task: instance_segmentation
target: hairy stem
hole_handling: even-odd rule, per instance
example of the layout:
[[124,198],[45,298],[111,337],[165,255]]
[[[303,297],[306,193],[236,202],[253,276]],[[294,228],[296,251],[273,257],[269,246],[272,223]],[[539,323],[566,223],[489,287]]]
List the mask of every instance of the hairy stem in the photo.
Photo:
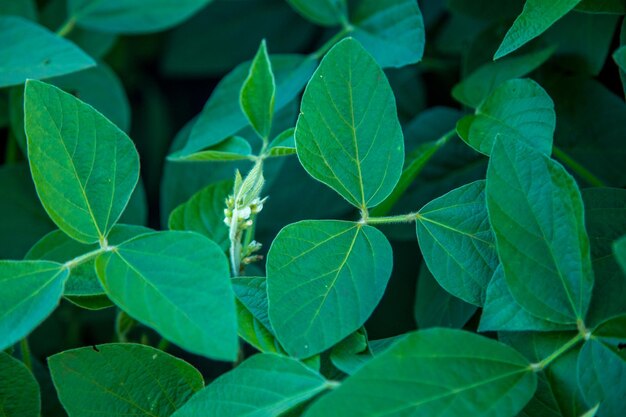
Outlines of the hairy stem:
[[27,336],[20,341],[20,348],[21,352],[22,360],[25,366],[32,372],[33,368],[31,354]]
[[108,252],[113,251],[117,248],[114,246],[105,246],[84,254],[75,258],[65,262],[64,267],[70,269],[74,268],[79,265],[87,262],[101,254]]
[[420,217],[420,214],[416,212],[406,214],[393,216],[375,217],[369,217],[361,219],[360,223],[372,225],[377,224],[382,224],[405,223],[409,223],[414,221]]
[[547,357],[540,361],[541,362],[531,364],[531,367],[535,373],[541,371],[551,363],[566,352],[577,344],[585,338],[585,337],[582,333],[578,333],[577,335],[562,346]]
[[72,31],[75,28],[76,24],[76,19],[73,17],[67,20],[57,31],[57,35],[63,37],[67,37]]

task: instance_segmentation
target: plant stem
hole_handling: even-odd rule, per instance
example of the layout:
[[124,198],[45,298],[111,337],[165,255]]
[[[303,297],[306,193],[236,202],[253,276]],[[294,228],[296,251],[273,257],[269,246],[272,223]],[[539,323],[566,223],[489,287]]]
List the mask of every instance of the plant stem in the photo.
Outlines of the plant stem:
[[166,351],[170,345],[170,342],[167,340],[163,338],[162,337],[157,346],[157,349],[162,350],[160,351],[166,352]]
[[56,31],[57,35],[63,37],[67,37],[72,30],[74,29],[76,24],[76,20],[75,17],[71,17]]
[[412,222],[419,218],[420,214],[416,212],[406,214],[393,216],[375,217],[367,217],[362,219],[359,223],[372,225],[373,224],[380,224],[403,223],[407,223]]
[[31,354],[27,337],[24,337],[20,342],[20,347],[22,358],[22,360],[25,366],[32,372],[33,369],[32,362]]
[[572,158],[559,148],[553,145],[553,153],[556,159],[557,159],[577,174],[588,183],[591,185],[599,187],[604,187],[607,185],[587,169]]
[[353,31],[353,27],[350,25],[346,25],[336,34],[325,43],[316,51],[310,54],[309,56],[314,59],[317,60],[321,59],[332,47],[347,35]]
[[578,333],[577,335],[547,357],[540,361],[541,362],[531,364],[531,367],[535,373],[543,370],[547,366],[582,340],[586,337],[581,333]]
[[71,269],[92,259],[103,253],[113,251],[117,248],[114,246],[106,246],[84,254],[68,261],[64,265],[65,268]]

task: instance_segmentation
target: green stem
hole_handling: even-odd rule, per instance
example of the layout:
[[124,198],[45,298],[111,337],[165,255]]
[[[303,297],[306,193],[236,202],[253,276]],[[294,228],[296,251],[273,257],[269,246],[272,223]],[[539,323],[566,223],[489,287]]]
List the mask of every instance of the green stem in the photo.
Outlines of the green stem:
[[32,372],[33,369],[32,362],[31,354],[29,346],[28,340],[25,336],[20,342],[20,346],[22,358],[22,360],[25,366]]
[[75,16],[67,20],[57,31],[57,35],[63,37],[67,37],[72,31],[75,28],[76,22]]
[[325,43],[316,51],[311,54],[310,53],[310,57],[316,60],[320,59],[337,43],[353,31],[353,27],[349,25],[343,27],[341,31],[336,34]]
[[553,156],[560,161],[588,183],[591,185],[599,187],[604,187],[607,185],[583,166],[573,159],[559,148],[553,145]]
[[407,223],[412,222],[419,218],[421,214],[417,213],[411,213],[400,215],[393,216],[375,217],[364,217],[359,223],[371,225],[378,224]]
[[542,371],[546,367],[552,362],[577,344],[586,337],[582,333],[578,333],[577,335],[562,346],[550,355],[539,362],[531,364],[531,368],[536,372]]
[[106,246],[84,254],[68,261],[64,265],[64,267],[70,269],[74,268],[79,265],[87,262],[101,254],[107,252],[113,251],[117,248],[113,246]]
[[167,340],[163,338],[159,341],[159,342],[157,346],[158,349],[164,352],[166,352],[170,345],[170,342]]

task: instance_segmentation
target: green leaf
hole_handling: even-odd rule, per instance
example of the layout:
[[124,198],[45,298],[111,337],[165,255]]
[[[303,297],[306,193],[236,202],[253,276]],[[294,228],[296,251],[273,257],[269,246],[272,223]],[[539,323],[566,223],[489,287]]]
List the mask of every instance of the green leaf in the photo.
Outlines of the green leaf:
[[283,132],[271,141],[268,147],[268,156],[273,157],[286,156],[291,155],[296,153],[295,140],[295,129],[291,128]]
[[[241,109],[239,99],[242,86],[249,73],[250,63],[244,63],[238,66],[222,79],[213,92],[194,125],[183,149],[170,157],[175,159],[186,156],[217,144],[249,125],[248,121]],[[276,95],[274,112],[277,113],[295,98],[306,84],[317,65],[316,60],[300,55],[279,55],[270,57],[276,85]]]
[[621,71],[626,71],[626,46],[622,46],[616,50],[613,55],[613,58],[616,64],[620,67]]
[[25,337],[36,327],[48,317],[57,306],[62,295],[64,284],[68,276],[69,270],[58,263],[42,261],[0,261],[0,286],[2,290],[0,294],[0,350],[3,350]]
[[130,34],[148,33],[167,29],[180,23],[190,17],[213,0],[111,0],[107,1],[93,0],[68,0],[68,9],[72,19],[80,26],[92,30],[104,32]]
[[494,60],[502,57],[517,49],[528,42],[541,34],[553,24],[576,6],[582,0],[555,0],[548,2],[541,0],[527,0],[521,13],[512,25],[494,56]]
[[334,46],[322,61],[305,90],[295,136],[297,152],[303,166],[311,176],[331,187],[356,207],[363,209],[375,206],[389,195],[400,178],[404,156],[403,136],[398,120],[393,92],[383,72],[374,60],[356,40],[345,39]]
[[482,332],[491,331],[544,331],[567,330],[577,329],[575,325],[565,325],[551,322],[540,318],[533,315],[523,308],[513,297],[506,281],[502,265],[499,265],[494,274],[487,288],[486,298],[478,330]]
[[626,236],[623,237],[616,241],[613,246],[614,251],[616,258],[624,273],[626,273]]
[[416,226],[418,241],[425,261],[430,271],[444,289],[453,295],[469,303],[480,306],[484,303],[487,286],[498,264],[498,257],[496,253],[493,234],[488,221],[485,199],[485,181],[476,181],[452,191],[430,202],[418,212]]
[[4,352],[0,352],[0,411],[3,417],[39,417],[41,409],[41,402],[39,386],[34,377],[25,365]]
[[236,302],[237,315],[238,333],[241,338],[259,351],[265,353],[271,353],[286,354],[277,340],[270,330],[264,325],[237,299]]
[[615,315],[626,313],[626,275],[619,266],[613,251],[613,245],[621,236],[626,234],[626,190],[614,188],[590,188],[582,190],[582,195],[585,208],[585,223],[591,246],[591,255],[595,278],[591,303],[585,321],[586,326],[593,326]]
[[257,354],[248,359],[233,370],[221,376],[194,397],[171,417],[193,417],[197,416],[210,417],[220,417],[225,416],[234,417],[258,415],[269,416],[277,416],[308,400],[333,385],[316,372],[297,360],[273,354]]
[[420,265],[414,309],[414,317],[419,329],[423,329],[431,327],[440,327],[461,328],[467,323],[477,310],[477,307],[462,300],[452,295],[443,289],[432,275],[424,262]]
[[526,310],[539,318],[561,324],[571,324],[584,318],[590,301],[593,282],[589,242],[584,225],[582,200],[576,182],[560,165],[541,153],[520,143],[497,140],[493,148],[487,175],[487,204],[490,222],[495,233],[498,252],[509,288],[514,299]]
[[493,62],[489,62],[484,64],[474,71],[460,83],[454,86],[452,92],[452,96],[461,103],[474,108],[478,107],[482,101],[492,93],[494,89],[507,80],[524,76],[538,68],[543,64],[554,54],[555,47],[548,47],[519,55],[512,56]]
[[132,317],[157,331],[164,337],[191,352],[222,360],[234,360],[237,353],[236,323],[234,297],[230,282],[228,262],[222,251],[215,243],[196,233],[171,231],[145,234],[117,246],[115,250],[99,256],[96,262],[98,275],[107,294],[117,305]]
[[514,417],[534,394],[537,381],[528,361],[513,349],[498,342],[463,331],[448,329],[430,329],[411,333],[342,382],[341,386],[320,399],[305,413],[305,417],[370,415],[401,416],[417,415],[450,417],[455,416],[485,416]]
[[270,332],[272,329],[268,315],[268,305],[266,283],[266,278],[262,277],[232,277],[232,283],[234,292],[238,300],[251,312],[253,316],[263,324]]
[[372,227],[349,222],[335,221],[304,221],[284,227],[274,241],[268,254],[267,269],[267,284],[270,321],[278,339],[289,354],[299,358],[309,357],[330,347],[363,325],[382,297],[392,269],[392,256],[390,244],[381,232]]
[[105,240],[107,235],[124,210],[137,183],[139,174],[138,156],[131,139],[92,107],[51,85],[31,80],[26,83],[25,96],[25,127],[28,140],[28,156],[35,186],[44,207],[54,222],[66,233],[80,242],[91,243]]
[[6,40],[0,47],[0,61],[2,65],[0,69],[0,87],[4,87],[21,84],[30,78],[43,79],[79,71],[97,65],[92,59],[71,42],[57,36],[41,26],[26,19],[14,16],[0,16],[0,38]]
[[194,153],[188,156],[183,156],[178,160],[185,161],[214,161],[225,162],[243,160],[253,160],[252,149],[250,143],[245,138],[238,136],[231,136],[223,141],[202,151]]
[[361,0],[351,14],[351,23],[354,28],[351,33],[376,60],[381,67],[400,67],[418,62],[422,59],[425,42],[425,29],[422,15],[417,2],[410,0]]
[[460,137],[474,149],[488,156],[497,138],[506,143],[513,142],[523,143],[547,155],[551,155],[553,138],[556,125],[556,120],[554,104],[549,96],[541,86],[531,79],[515,79],[504,82],[491,93],[478,107],[475,115],[467,115],[457,123],[457,131]]
[[346,0],[286,0],[290,5],[303,16],[314,23],[325,26],[335,26],[347,21],[347,9]]
[[[578,379],[581,391],[587,404],[596,404],[600,402],[599,415],[606,417],[619,417],[623,416],[626,395],[624,389],[626,385],[626,352],[603,339],[597,339],[593,338],[585,343],[580,353],[578,363]],[[622,332],[625,324],[622,322]],[[623,332],[621,336],[626,336]]]
[[53,380],[61,402],[70,417],[94,417],[106,415],[112,417],[135,416],[168,417],[189,400],[194,393],[202,389],[204,385],[202,375],[194,368],[186,362],[152,347],[135,344],[105,344],[96,346],[69,350],[51,356],[48,361]]
[[193,195],[191,199],[177,207],[170,215],[169,220],[169,228],[172,230],[186,230],[196,232],[204,235],[216,243],[225,251],[230,247],[230,241],[228,235],[229,231],[228,227],[224,224],[224,214],[225,202],[227,198],[233,191],[233,180],[226,180],[215,183],[209,185]]
[[[38,241],[24,257],[28,260],[45,260],[64,263],[99,248],[99,244],[83,244],[72,239],[59,229],[48,234]],[[95,269],[95,260],[93,259],[71,268],[71,273],[65,285],[63,295],[68,296],[82,297],[104,295],[104,291],[98,279]],[[109,244],[117,245],[139,235],[152,232],[152,230],[141,226],[123,225],[116,225],[112,229],[108,239]]]
[[251,64],[248,75],[242,86],[240,97],[240,104],[243,111],[250,123],[252,127],[261,138],[267,138],[271,128],[274,110],[276,90],[276,86],[271,64],[269,57],[265,40],[261,44],[258,51]]
[[37,20],[37,5],[35,4],[35,0],[0,0],[0,15],[12,15],[19,16],[35,21]]

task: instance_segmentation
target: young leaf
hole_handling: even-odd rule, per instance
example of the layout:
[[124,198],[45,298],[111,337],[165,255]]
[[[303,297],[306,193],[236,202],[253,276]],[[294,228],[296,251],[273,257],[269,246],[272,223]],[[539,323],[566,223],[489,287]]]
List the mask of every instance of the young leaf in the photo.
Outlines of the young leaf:
[[515,79],[504,82],[489,95],[478,107],[475,115],[469,115],[460,120],[457,125],[457,131],[460,137],[474,149],[484,154],[489,155],[497,138],[506,143],[513,141],[525,144],[547,155],[551,155],[553,138],[556,125],[556,120],[554,104],[549,96],[541,86],[531,79]]
[[[99,248],[99,244],[83,244],[72,239],[59,229],[48,234],[38,241],[24,257],[28,260],[44,260],[64,263]],[[95,272],[95,259],[93,259],[71,268],[71,273],[65,285],[63,295],[68,296],[84,297],[89,296],[104,295],[104,291]],[[139,235],[152,232],[152,230],[141,226],[123,225],[116,225],[111,230],[108,241],[112,245],[118,245]]]
[[268,254],[267,269],[267,284],[270,321],[277,337],[289,355],[301,358],[312,356],[332,346],[363,325],[382,297],[392,269],[392,255],[390,245],[382,233],[373,227],[343,221],[304,221],[284,227],[274,241]]
[[303,16],[314,23],[325,26],[335,26],[347,21],[347,9],[346,0],[287,0],[290,5]]
[[623,348],[623,344],[626,340],[626,316],[622,315],[609,320],[601,324],[594,330],[592,338],[586,341],[580,353],[578,361],[578,380],[581,391],[588,405],[600,403],[599,411],[601,416],[612,417],[619,417],[623,415],[626,396],[623,388],[626,384],[626,353]]
[[389,195],[400,178],[404,156],[403,136],[398,120],[393,92],[383,72],[374,60],[356,40],[346,39],[334,46],[322,61],[305,90],[295,136],[297,152],[302,164],[311,176],[331,187],[356,207],[363,209],[375,206]]
[[189,364],[162,351],[145,345],[131,344],[106,344],[64,351],[48,358],[48,363],[54,384],[61,402],[70,417],[96,417],[105,415],[113,417],[133,416],[168,417],[189,400],[194,393],[202,389],[204,385],[202,375]]
[[234,360],[237,352],[236,323],[234,300],[226,257],[217,245],[203,236],[190,232],[176,232],[172,231],[145,234],[117,246],[115,250],[99,256],[96,261],[98,275],[107,294],[117,305],[132,317],[162,334],[165,338],[177,344],[188,351],[221,360]]
[[228,234],[229,230],[224,223],[224,208],[227,206],[225,202],[227,198],[233,191],[233,180],[226,180],[211,184],[204,188],[193,196],[186,202],[177,207],[170,215],[169,220],[169,228],[172,230],[184,230],[193,231],[204,235],[219,245],[225,252],[230,245]]
[[189,161],[214,161],[227,162],[241,160],[253,160],[251,144],[246,139],[238,136],[231,136],[223,141],[202,151],[194,153],[188,156],[181,157],[180,160]]
[[258,51],[251,64],[248,76],[244,82],[241,90],[240,99],[241,108],[248,119],[252,127],[261,138],[267,139],[271,128],[274,110],[276,89],[274,76],[268,54],[266,42],[262,41]]
[[103,242],[124,210],[137,183],[139,174],[139,162],[137,153],[131,140],[118,128],[90,106],[53,86],[37,81],[30,80],[26,83],[25,96],[25,128],[28,141],[28,156],[35,185],[43,206],[59,228],[76,240],[85,243]]
[[494,274],[487,288],[486,299],[481,317],[479,328],[480,332],[491,331],[538,331],[575,330],[576,326],[572,324],[566,325],[555,323],[542,319],[531,314],[516,302],[511,293],[507,284],[502,266],[503,265],[499,265]]
[[485,416],[514,417],[534,394],[537,381],[528,361],[513,349],[498,342],[467,332],[449,329],[430,329],[409,334],[386,351],[369,362],[353,375],[349,377],[336,389],[319,400],[305,413],[305,417],[372,415],[406,416],[411,415],[438,416]]
[[376,60],[381,67],[400,67],[418,62],[422,59],[425,42],[425,29],[422,15],[417,2],[410,0],[361,0],[354,9],[351,18],[351,23],[354,28],[351,33]]
[[3,417],[40,417],[41,403],[39,385],[34,377],[25,365],[4,352],[0,352],[0,411]]
[[13,16],[0,16],[0,38],[5,40],[0,47],[0,88],[24,83],[28,78],[43,79],[79,71],[97,65],[94,61],[74,44],[53,34],[43,27],[24,18]]
[[213,0],[111,0],[107,1],[93,0],[68,0],[68,9],[72,20],[82,27],[96,31],[129,34],[135,34],[148,33],[167,29],[180,23],[190,17]]
[[521,13],[512,25],[494,56],[494,60],[502,57],[510,53],[541,34],[553,24],[576,6],[582,0],[555,0],[548,2],[541,0],[527,0]]
[[275,157],[291,155],[296,153],[295,142],[295,130],[296,129],[292,128],[285,131],[280,134],[270,142],[268,149],[268,155],[271,157]]
[[[194,125],[183,149],[171,156],[171,158],[178,158],[190,155],[201,150],[215,145],[246,127],[249,123],[240,106],[239,99],[242,86],[249,73],[250,63],[244,63],[238,66],[222,79],[213,92]],[[276,93],[274,113],[277,113],[293,100],[306,84],[317,65],[317,61],[308,57],[300,55],[280,55],[271,57],[272,69],[275,77]]]
[[524,76],[538,68],[552,56],[555,50],[555,47],[548,47],[520,55],[512,56],[493,62],[489,62],[483,65],[474,71],[465,79],[454,87],[452,91],[452,96],[461,103],[474,108],[478,107],[483,100],[490,95],[495,88],[505,81]]
[[0,261],[0,286],[2,290],[0,294],[0,350],[3,350],[25,337],[46,318],[57,306],[62,295],[64,284],[68,276],[69,270],[58,263],[42,261]]
[[423,329],[431,327],[440,327],[461,328],[467,323],[477,310],[477,307],[462,300],[452,295],[443,289],[432,275],[424,262],[420,266],[416,294],[414,309],[414,317],[419,329]]
[[576,182],[560,165],[538,151],[520,143],[497,140],[493,148],[487,175],[487,204],[490,222],[495,233],[498,252],[509,288],[514,299],[530,313],[542,319],[562,324],[571,324],[584,318],[590,301],[593,282],[589,242],[584,225],[582,200]]
[[210,417],[239,417],[255,415],[277,416],[308,400],[333,385],[316,372],[297,360],[273,354],[257,354],[248,359],[232,371],[223,375],[193,397],[188,403],[175,413],[171,417],[193,417],[197,416]]
[[484,303],[487,286],[498,264],[493,234],[488,221],[485,199],[485,181],[477,181],[452,191],[424,206],[417,214],[416,229],[421,251],[430,271],[445,290],[469,303],[480,306]]
[[269,320],[268,313],[268,307],[266,278],[262,277],[234,277],[232,280],[233,289],[237,298],[255,318],[264,325],[267,329],[271,331],[272,327]]
[[284,350],[276,339],[272,332],[255,317],[244,304],[237,299],[236,302],[237,315],[238,333],[241,338],[259,351],[265,353],[274,353],[286,355]]

